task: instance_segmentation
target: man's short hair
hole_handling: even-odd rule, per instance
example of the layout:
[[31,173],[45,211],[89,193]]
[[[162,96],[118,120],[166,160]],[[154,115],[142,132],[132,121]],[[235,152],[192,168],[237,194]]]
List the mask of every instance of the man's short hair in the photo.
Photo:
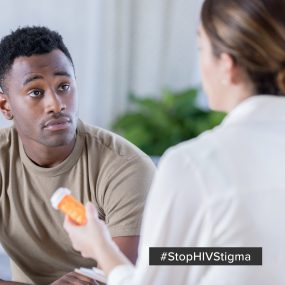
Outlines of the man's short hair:
[[45,27],[37,26],[28,27],[30,26],[17,29],[10,34],[2,38],[0,42],[0,85],[3,90],[3,83],[5,76],[9,71],[14,61],[18,57],[23,56],[27,56],[38,55],[48,53],[55,49],[61,50],[73,64],[71,56],[67,48],[63,42],[62,36],[60,34]]

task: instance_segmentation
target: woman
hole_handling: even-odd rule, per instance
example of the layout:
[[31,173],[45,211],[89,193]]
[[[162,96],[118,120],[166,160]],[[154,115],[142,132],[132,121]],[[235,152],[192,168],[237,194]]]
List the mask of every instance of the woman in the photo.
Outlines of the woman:
[[[161,162],[147,202],[142,229],[138,260],[135,268],[130,264],[113,243],[105,226],[94,214],[94,209],[90,203],[87,207],[89,223],[83,227],[77,227],[66,219],[65,225],[75,248],[81,252],[83,256],[96,259],[109,278],[108,285],[129,284],[133,285],[144,284],[228,284],[249,284],[254,285],[285,284],[285,275],[283,271],[285,263],[283,244],[285,239],[284,221],[285,181],[284,183],[285,142],[285,0],[206,0],[203,4],[199,31],[200,61],[203,84],[212,109],[230,112],[220,126],[203,134],[197,138],[183,143],[167,151]],[[263,266],[149,266],[148,253],[149,247],[263,247]]]

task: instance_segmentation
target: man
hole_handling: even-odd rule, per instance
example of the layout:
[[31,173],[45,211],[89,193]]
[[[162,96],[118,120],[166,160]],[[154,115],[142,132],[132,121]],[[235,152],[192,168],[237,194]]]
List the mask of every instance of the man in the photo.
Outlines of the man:
[[[72,59],[59,34],[44,27],[27,27],[18,29],[2,39],[0,43],[0,108],[6,119],[13,120],[13,127],[0,130],[0,241],[11,258],[13,280],[23,283],[43,284],[92,284],[91,280],[73,272],[76,267],[91,267],[97,265],[91,260],[87,260],[73,250],[70,242],[62,227],[63,216],[51,207],[50,198],[56,189],[63,186],[71,189],[73,195],[83,203],[91,200],[98,210],[100,217],[107,224],[116,243],[132,262],[136,261],[141,219],[144,203],[154,172],[154,167],[149,158],[134,146],[122,138],[108,131],[86,125],[77,118],[78,114],[75,76]],[[0,284],[14,284],[10,282],[0,280]]]

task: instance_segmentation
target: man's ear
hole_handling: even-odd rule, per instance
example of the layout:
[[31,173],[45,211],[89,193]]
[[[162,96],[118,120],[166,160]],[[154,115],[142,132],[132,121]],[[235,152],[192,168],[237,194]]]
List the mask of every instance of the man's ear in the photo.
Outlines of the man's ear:
[[0,89],[0,109],[2,113],[7,120],[9,120],[13,119],[13,115],[10,106],[9,101],[7,96],[8,95],[4,93],[2,89]]

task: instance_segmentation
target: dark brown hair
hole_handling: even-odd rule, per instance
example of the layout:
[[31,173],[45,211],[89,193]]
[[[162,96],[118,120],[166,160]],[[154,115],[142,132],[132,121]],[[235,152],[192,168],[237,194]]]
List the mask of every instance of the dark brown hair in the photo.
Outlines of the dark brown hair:
[[281,0],[205,0],[202,8],[201,17],[202,25],[211,42],[214,55],[218,56],[222,53],[228,53],[234,60],[246,73],[254,85],[257,94],[264,94],[285,95],[285,1]]

